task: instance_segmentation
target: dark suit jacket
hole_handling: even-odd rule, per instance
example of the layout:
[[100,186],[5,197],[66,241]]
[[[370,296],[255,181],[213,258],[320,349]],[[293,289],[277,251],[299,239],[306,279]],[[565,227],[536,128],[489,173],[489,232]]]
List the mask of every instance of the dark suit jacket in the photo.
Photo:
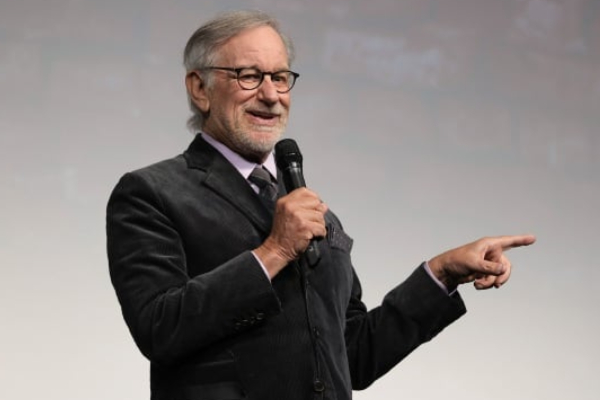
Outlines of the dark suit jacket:
[[198,136],[184,154],[123,176],[111,195],[107,211],[107,243],[111,278],[121,305],[124,318],[137,345],[151,363],[151,393],[154,400],[210,400],[241,399],[262,400],[351,399],[351,390],[365,388],[422,343],[427,341],[466,311],[458,294],[449,297],[433,282],[421,266],[408,279],[385,296],[381,305],[369,312],[361,301],[361,286],[351,263],[350,252],[352,242],[333,213],[326,214],[328,235],[318,243],[322,259],[314,269],[297,262],[289,265],[270,282],[250,251],[262,243],[269,233],[272,217],[247,182],[218,151]]

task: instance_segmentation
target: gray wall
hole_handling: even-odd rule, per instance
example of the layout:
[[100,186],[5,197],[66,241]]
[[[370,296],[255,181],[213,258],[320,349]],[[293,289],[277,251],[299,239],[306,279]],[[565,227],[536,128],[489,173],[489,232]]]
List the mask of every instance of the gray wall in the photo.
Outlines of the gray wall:
[[600,95],[600,0],[329,0],[166,1],[2,0],[0,7],[0,371],[0,399],[92,400],[149,398],[148,365],[133,344],[125,326],[107,272],[104,229],[105,204],[115,182],[125,172],[180,153],[192,138],[184,126],[188,114],[180,58],[185,41],[198,25],[219,10],[240,7],[262,8],[279,16],[298,46],[296,69],[302,75],[293,93],[292,117],[287,135],[296,139],[304,153],[306,182],[336,211],[355,240],[354,259],[369,307],[376,306],[384,294],[422,261],[442,251],[484,235],[537,233],[539,242],[532,248],[510,252],[515,265],[512,280],[503,289],[479,292],[468,286],[461,290],[470,312],[365,392],[356,393],[356,399],[596,399],[600,388],[597,377],[600,366],[598,235],[600,194],[600,139],[598,134]]

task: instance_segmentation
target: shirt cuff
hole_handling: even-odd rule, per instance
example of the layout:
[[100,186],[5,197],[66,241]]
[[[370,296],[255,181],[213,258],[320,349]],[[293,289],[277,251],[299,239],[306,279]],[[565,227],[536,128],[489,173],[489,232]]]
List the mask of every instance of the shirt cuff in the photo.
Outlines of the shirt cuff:
[[444,292],[450,296],[454,295],[458,288],[454,288],[450,293],[445,284],[443,283],[435,276],[431,270],[427,261],[424,261],[422,265],[425,270],[432,279]]
[[268,280],[271,281],[269,274],[266,268],[260,259],[254,252],[255,251],[251,251],[252,254],[257,261],[260,266],[265,274]]

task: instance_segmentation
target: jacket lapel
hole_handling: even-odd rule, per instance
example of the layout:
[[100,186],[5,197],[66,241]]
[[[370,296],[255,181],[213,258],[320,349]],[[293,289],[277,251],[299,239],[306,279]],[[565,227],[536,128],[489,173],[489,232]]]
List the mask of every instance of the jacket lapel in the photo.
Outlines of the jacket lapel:
[[262,204],[259,198],[248,183],[232,164],[198,134],[184,154],[189,168],[201,170],[205,172],[201,183],[213,191],[240,211],[259,229],[267,234],[271,231],[272,215]]

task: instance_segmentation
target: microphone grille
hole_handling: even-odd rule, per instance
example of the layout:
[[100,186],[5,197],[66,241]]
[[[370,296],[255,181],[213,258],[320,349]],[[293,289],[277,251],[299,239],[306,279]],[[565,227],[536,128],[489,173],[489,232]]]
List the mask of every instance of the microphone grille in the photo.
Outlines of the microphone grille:
[[290,166],[290,164],[295,163],[301,166],[303,158],[301,153],[296,142],[292,139],[284,139],[275,144],[275,156],[277,167],[281,170],[283,170]]

